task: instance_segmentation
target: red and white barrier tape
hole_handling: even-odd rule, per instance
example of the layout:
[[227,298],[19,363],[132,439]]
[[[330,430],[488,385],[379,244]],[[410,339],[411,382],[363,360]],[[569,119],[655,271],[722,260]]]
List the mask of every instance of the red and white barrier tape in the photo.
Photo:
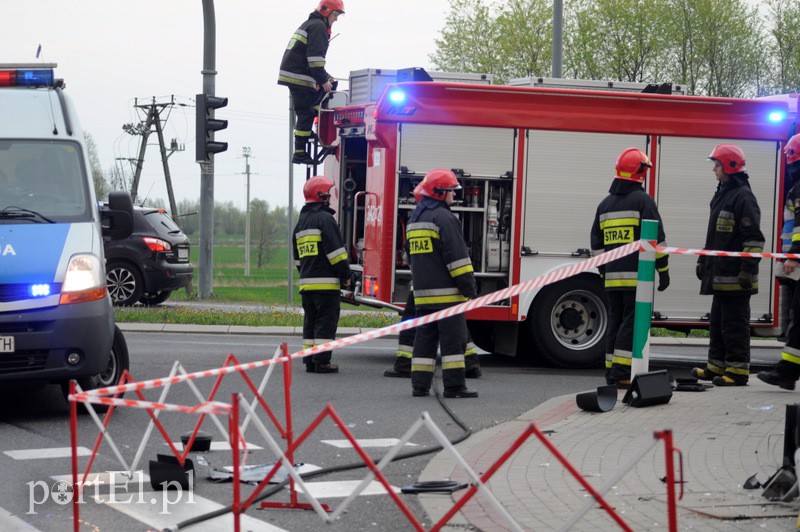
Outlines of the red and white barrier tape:
[[692,254],[702,256],[735,257],[752,258],[794,259],[795,260],[800,260],[800,254],[763,252],[759,253],[711,250],[673,247],[656,246],[655,249],[658,253],[679,254]]
[[[325,351],[336,349],[389,335],[481,307],[567,278],[639,251],[641,243],[633,242],[592,258],[566,266],[542,276],[434,313],[426,316],[409,320],[374,330],[322,344],[291,354],[289,358],[294,359]],[[75,394],[75,400],[85,401],[91,398],[125,393],[131,391],[158,388],[168,384],[174,384],[191,380],[253,369],[283,362],[285,358],[279,358],[242,364],[171,377],[90,390]],[[132,399],[131,403],[139,403]]]

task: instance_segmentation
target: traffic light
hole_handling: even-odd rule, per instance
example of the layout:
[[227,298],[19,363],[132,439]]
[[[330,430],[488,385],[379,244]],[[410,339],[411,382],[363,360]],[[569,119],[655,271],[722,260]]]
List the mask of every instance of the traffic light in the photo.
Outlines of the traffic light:
[[227,128],[228,124],[228,120],[221,120],[212,117],[212,113],[216,109],[227,106],[228,102],[227,98],[206,95],[204,94],[196,94],[196,162],[206,162],[211,154],[223,152],[227,150],[228,146],[228,142],[217,142],[213,140],[213,136],[214,132]]

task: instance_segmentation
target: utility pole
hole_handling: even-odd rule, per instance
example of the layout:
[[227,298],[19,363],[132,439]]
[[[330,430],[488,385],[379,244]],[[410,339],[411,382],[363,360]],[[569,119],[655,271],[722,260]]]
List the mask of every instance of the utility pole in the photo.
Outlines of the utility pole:
[[242,147],[242,155],[245,159],[246,163],[245,173],[246,175],[246,207],[245,230],[245,264],[244,275],[249,278],[250,274],[250,195],[250,170],[249,159],[251,156],[251,151],[250,147]]
[[[201,173],[200,208],[199,281],[198,299],[206,299],[212,297],[213,271],[214,188],[214,154],[210,153],[207,161],[200,164]],[[214,4],[213,0],[202,0],[204,27],[203,67],[202,71],[203,81],[203,94],[210,96],[215,96],[215,46],[216,36]],[[195,142],[205,141],[201,138]]]
[[175,222],[180,225],[168,163],[168,158],[176,151],[183,151],[183,146],[179,147],[176,139],[173,139],[168,152],[164,139],[161,113],[175,104],[173,95],[168,103],[158,103],[154,96],[150,104],[138,104],[138,98],[135,102],[134,108],[146,110],[147,114],[144,123],[135,124],[124,124],[121,129],[132,135],[141,135],[142,138],[138,158],[135,164],[135,170],[131,190],[131,196],[134,203],[137,199],[144,158],[148,140],[154,125],[158,138],[163,169],[168,196],[171,214]]
[[563,0],[553,0],[553,19],[552,42],[552,78],[562,78],[563,32]]

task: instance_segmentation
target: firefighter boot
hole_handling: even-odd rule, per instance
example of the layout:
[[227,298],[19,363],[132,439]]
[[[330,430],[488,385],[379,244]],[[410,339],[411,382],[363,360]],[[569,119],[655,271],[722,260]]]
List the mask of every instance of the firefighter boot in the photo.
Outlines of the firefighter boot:
[[796,364],[788,362],[782,360],[769,371],[762,371],[757,374],[758,379],[768,384],[788,390],[794,390],[796,382],[800,376],[800,367]]
[[721,376],[714,377],[712,381],[715,386],[725,387],[736,386],[747,386],[748,380],[748,375],[744,375],[731,373],[726,371],[726,373]]
[[478,392],[476,391],[469,390],[464,386],[457,387],[446,387],[442,395],[446,398],[474,398],[478,397]]
[[706,367],[707,368],[693,368],[691,371],[691,376],[699,380],[709,381],[713,381],[715,377],[722,377],[722,373],[720,373]]
[[383,375],[386,377],[405,378],[411,378],[411,371],[404,371],[393,368],[392,369],[388,369],[384,371]]
[[338,365],[328,363],[324,364],[314,363],[315,370],[314,368],[314,373],[338,373],[339,370]]
[[298,164],[311,165],[316,164],[314,160],[308,153],[306,147],[308,138],[303,136],[295,135],[294,140],[295,150],[292,159],[292,164]]
[[428,396],[431,394],[430,393],[429,389],[420,387],[413,387],[412,392],[412,396],[417,397],[421,397]]

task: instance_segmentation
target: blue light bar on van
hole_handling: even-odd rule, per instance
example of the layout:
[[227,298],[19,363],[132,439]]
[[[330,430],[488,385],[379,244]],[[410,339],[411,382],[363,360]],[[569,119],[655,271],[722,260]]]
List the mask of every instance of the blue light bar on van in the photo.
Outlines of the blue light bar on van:
[[43,297],[51,295],[51,288],[49,284],[35,284],[30,286],[30,295],[33,297]]
[[54,82],[54,73],[53,69],[17,69],[15,70],[0,70],[0,87],[25,86],[31,87],[52,86]]
[[769,113],[767,118],[770,122],[777,123],[783,121],[786,117],[786,113],[782,111],[773,111]]

